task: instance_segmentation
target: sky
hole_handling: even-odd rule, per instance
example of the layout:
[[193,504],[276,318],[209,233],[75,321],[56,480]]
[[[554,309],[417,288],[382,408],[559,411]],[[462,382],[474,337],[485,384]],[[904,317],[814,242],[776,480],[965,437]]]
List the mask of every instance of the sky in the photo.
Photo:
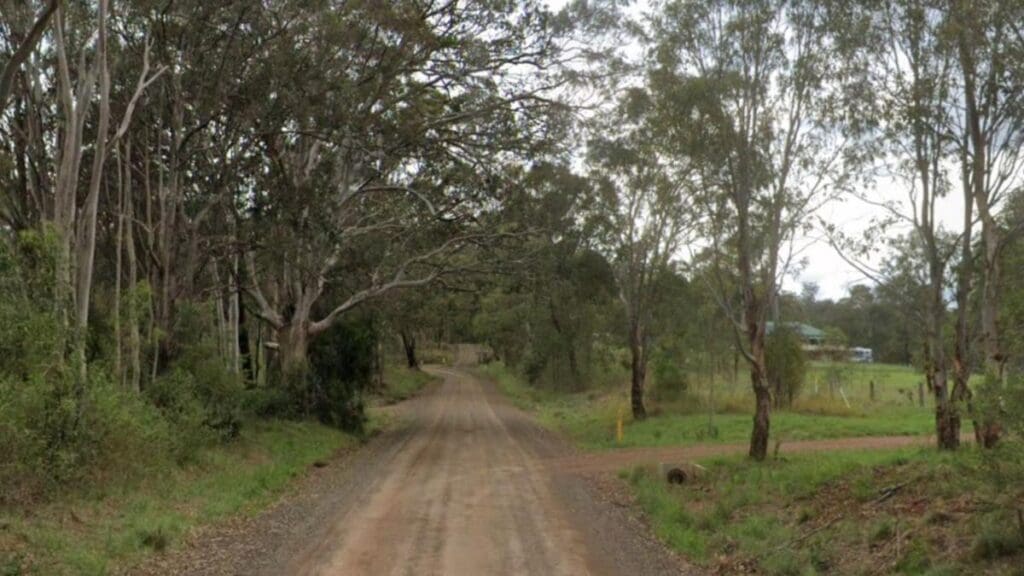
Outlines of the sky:
[[[796,239],[795,243],[805,251],[801,254],[808,260],[797,275],[784,279],[783,289],[799,293],[804,282],[813,282],[819,285],[819,298],[837,300],[847,295],[850,287],[858,283],[872,285],[872,281],[847,262],[822,238],[820,232]],[[884,217],[884,210],[854,197],[848,197],[841,200],[835,200],[823,206],[817,215],[838,227],[845,234],[850,236],[862,234],[871,224],[874,219]],[[964,202],[960,195],[954,193],[949,197],[942,199],[937,207],[936,216],[941,225],[948,230],[959,230],[962,224]],[[905,202],[907,195],[905,185],[894,181],[881,181],[873,189],[863,192],[867,197],[875,201],[892,201]],[[909,232],[905,226],[895,232]],[[870,264],[878,264],[877,260]]]

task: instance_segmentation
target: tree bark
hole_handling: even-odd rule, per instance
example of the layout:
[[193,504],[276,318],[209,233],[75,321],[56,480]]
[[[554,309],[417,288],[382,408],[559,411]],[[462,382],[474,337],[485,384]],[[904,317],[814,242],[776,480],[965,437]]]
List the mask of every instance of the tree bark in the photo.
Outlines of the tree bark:
[[[770,434],[770,417],[772,401],[770,383],[768,382],[765,359],[765,336],[763,323],[755,321],[748,321],[748,334],[751,355],[750,370],[751,382],[755,398],[755,409],[749,455],[754,460],[761,461],[766,459]],[[754,318],[758,317],[756,304],[747,311]]]
[[122,291],[122,269],[125,217],[124,218],[125,188],[123,180],[122,159],[118,148],[115,149],[118,183],[117,222],[115,248],[116,255],[115,262],[115,290],[113,312],[113,317],[115,341],[115,375],[120,385],[124,386],[126,381],[123,365],[123,333],[121,317]]
[[399,331],[407,363],[407,367],[410,369],[419,369],[420,367],[416,352],[416,336],[407,330],[403,329]]
[[134,201],[131,166],[131,141],[127,140],[125,144],[124,182],[125,190],[125,243],[127,252],[128,280],[128,292],[129,296],[126,309],[128,325],[129,351],[131,366],[130,382],[132,390],[139,392],[141,388],[142,367],[141,356],[142,350],[139,317],[137,285],[138,284],[137,271],[138,267],[134,233],[135,221]]
[[[961,23],[958,47],[959,61],[963,79],[965,118],[971,154],[963,153],[966,186],[969,158],[970,192],[981,222],[983,257],[983,289],[981,301],[981,330],[985,356],[985,377],[1000,385],[1005,379],[1006,356],[1002,348],[999,323],[1002,235],[991,206],[993,200],[989,185],[990,168],[988,162],[990,135],[982,125],[982,115],[991,116],[993,103],[998,97],[986,98],[984,91],[981,98],[984,104],[978,105],[978,69],[968,32],[979,26],[977,8],[972,3],[958,2],[954,5],[957,18]],[[993,447],[1000,437],[1000,428],[993,414],[982,414],[980,428],[976,425],[976,438],[982,447]],[[971,198],[967,197],[967,206],[971,206]]]
[[288,376],[303,373],[308,367],[308,351],[310,339],[307,324],[300,321],[285,326],[277,331],[278,357],[282,373]]
[[[966,407],[971,414],[971,391],[969,387],[971,343],[969,308],[969,296],[972,286],[973,247],[972,242],[973,220],[971,180],[966,149],[961,152],[962,190],[965,202],[960,249],[960,259],[956,277],[956,295],[957,313],[953,362],[952,413],[950,423],[952,427],[950,434],[954,434],[959,438],[961,427],[961,408]],[[978,432],[978,424],[975,420],[975,431]]]
[[929,386],[935,396],[935,414],[937,445],[940,450],[956,450],[959,446],[959,419],[950,401],[942,325],[944,320],[943,291],[941,264],[933,259],[931,266],[931,292],[928,310],[926,342],[928,347],[928,357],[926,371]]
[[630,331],[631,371],[631,407],[634,420],[644,420],[647,415],[644,403],[644,397],[646,373],[646,346],[644,340],[645,335],[641,323],[635,321]]
[[[750,458],[759,461],[766,459],[770,434],[771,395],[767,385],[754,385],[755,399],[755,410],[749,454]],[[751,372],[752,379],[759,378],[763,379],[763,376],[756,376],[757,368],[752,365]]]

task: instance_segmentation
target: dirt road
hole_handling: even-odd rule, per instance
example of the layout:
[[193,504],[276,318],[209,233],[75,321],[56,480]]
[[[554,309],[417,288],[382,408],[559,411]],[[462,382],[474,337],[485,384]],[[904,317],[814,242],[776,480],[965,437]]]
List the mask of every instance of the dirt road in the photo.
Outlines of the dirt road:
[[294,497],[232,532],[198,539],[195,548],[168,557],[145,572],[202,574],[419,575],[543,575],[628,574],[632,576],[697,573],[665,550],[627,508],[605,501],[584,476],[560,471],[550,463],[573,457],[571,450],[561,439],[537,427],[529,418],[468,373],[453,369],[436,369],[445,382],[401,407],[406,425],[379,438],[357,454],[325,469]]

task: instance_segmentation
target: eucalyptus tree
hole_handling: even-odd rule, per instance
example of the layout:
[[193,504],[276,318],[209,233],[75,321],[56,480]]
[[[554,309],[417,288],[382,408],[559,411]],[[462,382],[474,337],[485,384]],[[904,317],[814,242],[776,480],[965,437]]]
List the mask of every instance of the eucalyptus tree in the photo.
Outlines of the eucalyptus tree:
[[[873,90],[879,100],[876,115],[882,162],[906,191],[904,200],[872,201],[885,210],[888,224],[901,224],[912,231],[926,273],[927,297],[923,303],[924,367],[926,381],[935,398],[937,442],[941,449],[954,449],[960,444],[960,404],[967,401],[969,393],[964,379],[955,379],[951,388],[946,347],[946,290],[949,265],[957,252],[957,235],[970,235],[973,223],[969,214],[964,215],[963,229],[959,232],[944,230],[938,216],[943,199],[948,196],[953,186],[950,163],[955,157],[954,137],[950,128],[954,124],[955,60],[946,38],[947,15],[944,3],[927,0],[906,0],[886,4],[882,10],[872,11],[873,25],[866,37],[876,59]],[[961,257],[970,260],[969,244],[961,243]]]
[[647,367],[651,351],[653,318],[660,294],[658,280],[664,275],[671,274],[692,229],[693,222],[692,181],[688,163],[671,163],[657,150],[653,115],[655,104],[648,92],[640,87],[624,90],[615,112],[595,121],[594,137],[588,145],[588,156],[597,188],[591,215],[599,229],[599,245],[612,265],[618,286],[619,297],[626,311],[631,362],[631,406],[634,419],[646,418],[644,399]]
[[[423,4],[412,2],[355,2],[337,6],[330,2],[296,16],[301,30],[282,62],[268,62],[276,71],[269,81],[272,106],[257,131],[264,161],[257,184],[240,199],[241,220],[246,230],[246,288],[257,314],[276,331],[281,363],[286,373],[303,367],[309,342],[352,308],[397,288],[427,285],[450,271],[453,255],[496,234],[481,217],[503,196],[515,191],[503,177],[505,168],[519,164],[524,154],[541,155],[554,130],[552,90],[560,81],[553,76],[559,45],[545,9],[532,2]],[[329,286],[336,301],[323,300]]]
[[[0,25],[3,32],[3,41],[10,53],[0,73],[0,114],[4,111],[13,88],[20,68],[31,56],[38,45],[57,10],[60,0],[46,0],[38,14],[33,14],[21,3],[6,1],[0,7]],[[33,15],[26,20],[31,23],[22,30],[18,29],[17,23],[24,18],[25,12]]]
[[[1024,182],[1024,154],[1020,151],[1024,140],[1024,37],[1020,23],[1024,17],[1024,7],[1015,2],[971,2],[952,0],[948,3],[947,34],[952,37],[953,50],[960,83],[958,90],[962,93],[961,128],[956,134],[962,165],[962,179],[967,203],[973,202],[981,224],[982,265],[981,336],[984,351],[986,376],[996,384],[1004,380],[1007,357],[1000,325],[1002,258],[1011,230],[1007,230],[998,219],[997,208],[1009,193]],[[988,422],[978,434],[979,441],[986,446],[993,444],[999,436],[993,425]]]
[[[812,212],[827,199],[845,189],[852,174],[850,165],[856,158],[835,104],[842,98],[859,99],[857,91],[842,92],[840,71],[860,63],[844,60],[829,27],[838,22],[826,3],[774,0],[713,0],[702,2],[681,0],[659,3],[652,17],[649,79],[665,154],[690,161],[696,168],[702,194],[698,197],[703,231],[711,247],[716,280],[712,289],[732,322],[739,351],[748,364],[756,405],[749,455],[762,460],[767,454],[770,425],[771,393],[765,366],[765,325],[781,280],[795,261],[792,241],[808,224]],[[739,305],[724,291],[735,285]]]

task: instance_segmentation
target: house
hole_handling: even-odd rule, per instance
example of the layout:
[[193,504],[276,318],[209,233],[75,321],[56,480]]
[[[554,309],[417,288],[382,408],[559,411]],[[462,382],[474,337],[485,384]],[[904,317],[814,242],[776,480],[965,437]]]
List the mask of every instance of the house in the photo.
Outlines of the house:
[[[804,345],[815,346],[821,346],[825,344],[826,336],[825,332],[815,327],[806,324],[795,322],[783,322],[783,326],[792,330],[800,337]],[[766,323],[766,333],[771,334],[775,327],[775,323],[770,321]]]

